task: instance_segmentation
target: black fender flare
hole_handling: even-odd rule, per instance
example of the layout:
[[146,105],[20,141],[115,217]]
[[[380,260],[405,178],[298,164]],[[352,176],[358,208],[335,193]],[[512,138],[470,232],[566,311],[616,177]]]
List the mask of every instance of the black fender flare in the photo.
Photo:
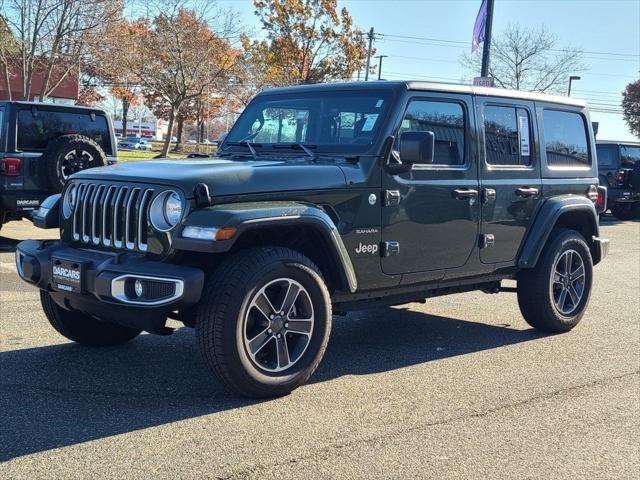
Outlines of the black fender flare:
[[599,237],[599,227],[598,216],[593,202],[584,197],[568,195],[547,199],[538,212],[529,230],[525,241],[518,257],[518,268],[531,268],[535,267],[549,236],[561,217],[567,214],[582,212],[589,222],[586,226],[592,233],[591,237],[586,239],[592,253],[594,264],[598,263],[601,259],[601,253],[594,238]]
[[[357,279],[353,265],[335,223],[322,207],[301,202],[273,201],[234,203],[217,205],[197,210],[188,215],[183,224],[174,235],[173,246],[176,250],[213,253],[223,253],[230,250],[243,233],[251,230],[282,225],[302,225],[310,227],[319,232],[330,247],[329,253],[340,270],[341,283],[353,293],[357,290]],[[221,228],[234,227],[238,231],[231,239],[220,241],[199,240],[182,237],[182,231],[188,226]]]

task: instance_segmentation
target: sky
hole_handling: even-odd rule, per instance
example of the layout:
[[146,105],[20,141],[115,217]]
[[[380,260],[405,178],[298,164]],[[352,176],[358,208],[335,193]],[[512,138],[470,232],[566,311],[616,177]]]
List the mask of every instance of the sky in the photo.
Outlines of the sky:
[[[626,84],[640,78],[640,0],[495,0],[493,31],[496,36],[510,23],[538,27],[543,25],[558,38],[557,49],[568,46],[585,51],[583,61],[589,70],[578,73],[582,80],[572,82],[572,96],[586,99],[590,104],[592,121],[599,122],[598,139],[639,140],[630,133],[620,114],[598,112],[603,109],[620,110],[621,94]],[[375,38],[376,55],[388,55],[382,63],[382,79],[418,79],[459,82],[467,73],[459,61],[463,53],[470,52],[473,27],[481,0],[338,0],[339,9],[346,6],[358,27],[366,31],[372,28],[382,35]],[[255,15],[252,0],[218,0],[220,7],[230,7],[237,11],[242,21],[256,36],[260,36],[260,26]],[[421,38],[426,40],[400,38],[396,36]]]

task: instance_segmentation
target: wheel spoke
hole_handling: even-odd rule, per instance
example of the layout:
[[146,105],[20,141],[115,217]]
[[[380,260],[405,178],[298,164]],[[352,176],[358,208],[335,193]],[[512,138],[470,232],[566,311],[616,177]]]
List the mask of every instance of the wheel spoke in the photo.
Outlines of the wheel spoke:
[[281,311],[283,315],[288,315],[296,301],[298,297],[300,292],[300,287],[296,284],[290,282],[284,299],[282,304]]
[[571,266],[573,257],[573,251],[569,251],[565,253],[564,264],[564,273],[568,275],[571,270]]
[[272,334],[268,333],[268,329],[266,329],[249,341],[249,349],[252,355],[256,355],[273,337]]
[[312,329],[313,323],[313,319],[293,319],[287,321],[286,328],[287,332],[298,334],[310,335]]
[[563,288],[560,293],[559,298],[557,304],[561,312],[564,312],[565,308],[566,298],[567,294],[567,290]]
[[574,308],[576,307],[580,300],[580,296],[572,285],[570,286],[569,286],[567,290],[571,299]]
[[556,270],[554,273],[553,278],[553,282],[555,283],[562,284],[562,280],[564,276],[559,272]]
[[264,292],[260,292],[254,301],[254,304],[265,317],[265,318],[269,319],[276,314],[276,311],[269,299]]
[[571,274],[572,275],[572,279],[575,283],[575,280],[579,279],[585,275],[584,266],[583,264],[580,264],[580,266],[574,270]]
[[286,339],[286,335],[281,335],[280,338],[276,338],[277,352],[277,360],[279,368],[283,368],[289,365],[290,361],[288,347]]

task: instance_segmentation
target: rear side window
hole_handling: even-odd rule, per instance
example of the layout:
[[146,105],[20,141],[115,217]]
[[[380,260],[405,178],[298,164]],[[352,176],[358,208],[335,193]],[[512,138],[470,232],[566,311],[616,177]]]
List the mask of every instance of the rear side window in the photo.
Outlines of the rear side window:
[[111,150],[110,133],[105,116],[96,115],[93,122],[88,114],[69,112],[38,110],[35,115],[29,110],[19,110],[18,115],[17,147],[21,150],[44,150],[50,141],[62,135],[69,134],[80,134],[92,139],[102,148],[107,155],[114,154]]
[[547,162],[550,167],[583,167],[591,165],[588,145],[586,124],[583,116],[579,113],[553,110],[543,110],[543,124]]
[[530,143],[531,131],[529,114],[526,109],[506,106],[485,106],[484,111],[485,145],[486,160],[489,165],[502,166],[527,166],[531,164],[531,147]]
[[621,147],[622,167],[633,168],[635,163],[640,161],[640,146],[628,146],[622,145]]
[[596,145],[597,156],[598,166],[601,168],[613,168],[617,167],[619,155],[619,149],[618,145]]
[[465,147],[465,114],[462,105],[458,103],[420,100],[414,100],[409,104],[402,122],[398,137],[401,137],[402,133],[408,131],[432,131],[435,137],[434,158],[434,164],[443,165],[461,165],[465,163],[464,157]]

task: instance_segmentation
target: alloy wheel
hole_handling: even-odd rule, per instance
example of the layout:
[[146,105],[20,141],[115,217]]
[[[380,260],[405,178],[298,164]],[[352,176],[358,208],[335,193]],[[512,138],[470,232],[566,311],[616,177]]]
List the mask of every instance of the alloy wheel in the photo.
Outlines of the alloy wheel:
[[584,262],[581,255],[575,250],[570,249],[562,253],[557,260],[552,271],[551,293],[556,309],[563,315],[569,316],[576,311],[585,293],[585,269]]
[[309,292],[298,282],[289,278],[279,278],[266,284],[252,298],[244,318],[243,330],[244,334],[244,346],[250,358],[259,369],[271,373],[283,372],[294,366],[301,358],[309,345],[313,334],[314,318],[314,310]]
[[92,155],[85,150],[77,149],[66,154],[63,158],[59,168],[60,174],[60,178],[65,181],[73,174],[81,170],[89,168],[94,159]]

